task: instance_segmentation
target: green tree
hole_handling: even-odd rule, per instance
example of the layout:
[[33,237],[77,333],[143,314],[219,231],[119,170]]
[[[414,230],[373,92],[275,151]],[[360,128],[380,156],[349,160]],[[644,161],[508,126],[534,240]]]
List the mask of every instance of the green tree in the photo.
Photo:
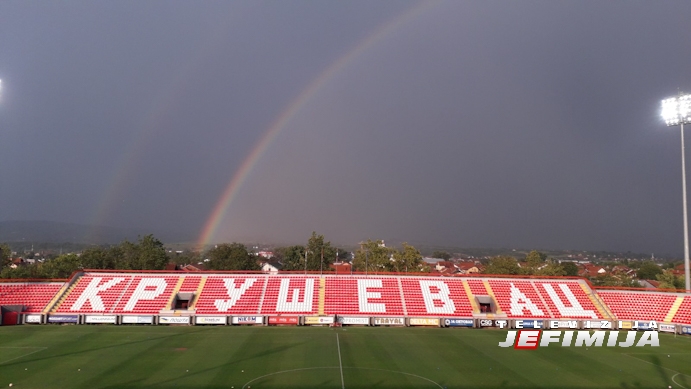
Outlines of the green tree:
[[434,251],[432,255],[433,258],[438,258],[444,260],[448,260],[451,258],[451,254],[445,251]]
[[86,250],[81,254],[80,259],[81,264],[84,269],[116,269],[116,259],[110,251],[101,247],[94,247]]
[[561,265],[564,271],[566,276],[577,276],[578,274],[578,267],[575,263],[571,262],[562,262]]
[[489,263],[485,269],[484,274],[509,274],[516,275],[520,273],[520,268],[515,258],[508,256],[498,256],[491,258]]
[[379,240],[373,241],[368,239],[366,242],[362,243],[360,249],[356,250],[353,266],[359,271],[377,272],[386,271],[391,271],[393,266],[392,265],[391,256],[393,252],[392,250],[384,245],[383,241]]
[[659,287],[661,289],[684,289],[685,285],[684,276],[676,276],[670,268],[661,273],[656,275],[657,280],[660,282]]
[[400,251],[397,250],[393,252],[393,260],[391,263],[394,271],[399,272],[420,272],[422,269],[422,255],[415,247],[404,242]]
[[543,267],[539,268],[534,274],[542,276],[562,276],[566,275],[566,272],[562,265],[556,261],[552,260],[547,260]]
[[657,275],[663,272],[661,268],[655,263],[651,261],[647,261],[642,263],[638,271],[637,270],[637,275],[639,279],[656,279]]
[[324,235],[319,235],[313,231],[311,236],[308,241],[306,248],[307,252],[307,264],[308,270],[313,270],[317,271],[322,270],[330,270],[329,265],[335,261],[336,255],[336,249],[332,246],[330,242],[324,242]]
[[305,250],[304,246],[298,245],[292,246],[275,248],[274,252],[279,262],[281,262],[283,266],[283,270],[290,271],[305,270]]
[[[162,242],[150,234],[143,237],[140,237],[136,244],[125,240],[118,247],[121,252],[120,263],[117,264],[119,269],[136,270],[163,270],[168,263],[168,259],[165,248]],[[116,258],[120,256],[116,255]]]
[[527,255],[525,260],[526,266],[521,269],[521,273],[530,275],[534,274],[538,274],[540,268],[544,263],[547,258],[548,257],[544,254],[535,250],[531,250]]
[[74,271],[82,269],[80,257],[75,254],[64,254],[52,260],[47,261],[40,265],[43,273],[46,278],[68,278]]
[[12,253],[10,246],[6,243],[2,243],[4,244],[0,244],[0,268],[3,268],[9,266],[11,262],[11,251]]
[[208,251],[207,256],[210,260],[207,265],[211,270],[259,270],[259,266],[254,255],[248,251],[245,245],[236,242],[229,244],[221,244]]

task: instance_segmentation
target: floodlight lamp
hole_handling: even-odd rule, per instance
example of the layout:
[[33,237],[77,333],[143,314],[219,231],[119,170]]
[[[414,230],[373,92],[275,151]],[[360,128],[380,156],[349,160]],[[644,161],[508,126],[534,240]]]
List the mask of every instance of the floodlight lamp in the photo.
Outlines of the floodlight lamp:
[[691,94],[680,95],[679,96],[662,100],[661,107],[661,115],[667,126],[674,126],[682,124],[687,124],[691,123]]

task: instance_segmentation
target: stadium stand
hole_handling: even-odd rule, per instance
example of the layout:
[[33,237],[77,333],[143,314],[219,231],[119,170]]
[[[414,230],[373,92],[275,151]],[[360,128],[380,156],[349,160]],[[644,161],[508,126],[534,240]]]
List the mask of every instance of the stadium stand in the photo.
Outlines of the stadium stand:
[[615,316],[620,320],[648,320],[663,321],[669,312],[677,297],[675,294],[651,293],[647,292],[627,291],[616,291],[605,290],[597,292],[610,309]]
[[77,274],[68,283],[48,282],[0,282],[0,305],[23,305],[26,313],[77,314],[141,314],[150,315],[180,313],[180,305],[173,306],[175,301],[184,301],[182,312],[200,315],[324,315],[414,317],[501,317],[517,319],[574,319],[651,320],[691,325],[691,297],[685,294],[628,290],[594,290],[586,280],[565,278],[545,279],[482,277],[448,277],[381,275],[346,275],[250,274],[146,272],[89,271]]
[[50,302],[63,285],[63,283],[27,282],[13,282],[9,283],[0,283],[0,306],[5,305],[24,305],[24,312],[34,313],[39,312]]

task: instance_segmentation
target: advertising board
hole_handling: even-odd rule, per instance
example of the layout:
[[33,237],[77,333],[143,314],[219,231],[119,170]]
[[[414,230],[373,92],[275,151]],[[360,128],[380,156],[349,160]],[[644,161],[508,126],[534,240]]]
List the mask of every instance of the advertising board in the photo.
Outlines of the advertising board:
[[439,319],[437,318],[410,318],[408,323],[412,326],[439,326]]
[[39,314],[30,314],[24,316],[24,323],[30,323],[32,324],[39,323],[40,325],[41,321],[41,315]]
[[543,320],[516,320],[515,323],[515,328],[520,329],[541,329],[543,326]]
[[269,319],[268,323],[271,324],[278,324],[293,325],[297,325],[299,320],[299,317],[295,316],[270,316]]
[[687,335],[691,335],[691,326],[681,326],[681,333]]
[[113,315],[89,315],[85,316],[85,323],[88,324],[115,324],[116,322],[117,316]]
[[226,316],[198,316],[196,317],[195,318],[195,324],[203,324],[220,325],[224,325],[228,322]]
[[632,322],[630,321],[619,321],[619,329],[632,329]]
[[672,333],[676,332],[676,326],[672,324],[659,324],[659,331],[662,332],[667,332]]
[[378,318],[374,318],[374,325],[379,326],[386,326],[384,325],[393,326],[404,326],[405,322],[404,318],[390,318],[376,317]]
[[79,316],[77,315],[49,315],[48,320],[49,323],[78,323],[78,320]]
[[370,321],[370,317],[338,317],[338,322],[345,325],[369,325]]
[[175,316],[171,317],[167,316],[160,316],[159,319],[159,324],[189,324],[190,322],[190,317],[188,316]]
[[263,317],[261,316],[233,316],[231,320],[232,325],[233,324],[263,324]]
[[322,317],[316,316],[318,317],[305,317],[304,322],[305,325],[318,325],[333,324],[334,322],[334,317],[332,316],[326,317]]
[[578,321],[574,320],[570,321],[558,320],[552,320],[548,322],[549,324],[549,328],[552,329],[578,329]]
[[473,327],[474,323],[474,319],[444,319],[444,322],[445,326],[450,327]]
[[123,315],[121,318],[121,324],[153,324],[153,316],[143,316],[127,315]]

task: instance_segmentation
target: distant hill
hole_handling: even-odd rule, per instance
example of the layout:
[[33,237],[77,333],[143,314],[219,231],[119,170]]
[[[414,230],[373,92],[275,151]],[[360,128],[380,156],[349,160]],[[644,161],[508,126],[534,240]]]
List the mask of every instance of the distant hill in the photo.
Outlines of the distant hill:
[[119,243],[126,239],[135,240],[140,236],[153,233],[159,239],[166,243],[166,239],[180,240],[179,236],[168,234],[161,235],[155,231],[148,231],[141,229],[131,229],[102,226],[97,226],[49,221],[0,221],[0,242],[31,242],[60,243],[67,242],[81,244],[94,244],[99,245],[104,244]]

